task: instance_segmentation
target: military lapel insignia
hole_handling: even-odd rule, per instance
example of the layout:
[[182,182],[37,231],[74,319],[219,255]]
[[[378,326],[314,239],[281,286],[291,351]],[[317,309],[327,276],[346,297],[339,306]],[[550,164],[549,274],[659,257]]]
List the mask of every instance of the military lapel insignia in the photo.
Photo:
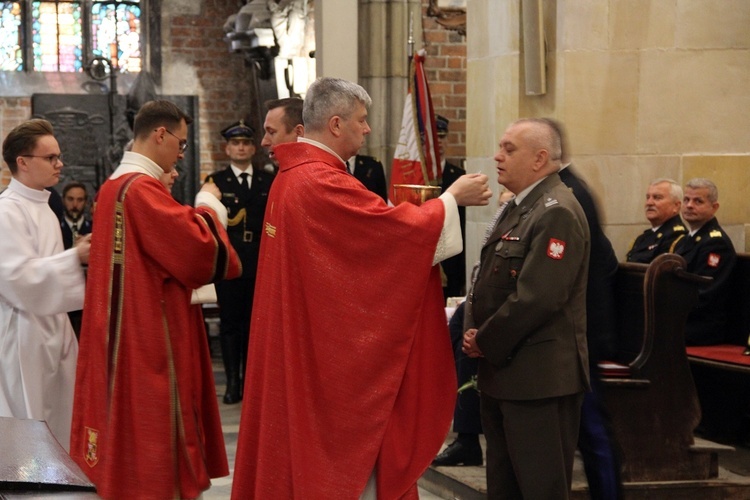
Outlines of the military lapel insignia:
[[85,426],[86,439],[85,462],[91,467],[95,466],[98,462],[98,437],[99,431]]
[[544,204],[546,208],[549,208],[551,206],[557,205],[559,203],[558,200],[549,197],[545,200],[545,202]]
[[721,258],[719,254],[715,253],[710,253],[707,259],[707,264],[709,267],[716,268],[719,266]]
[[547,249],[547,256],[555,260],[562,260],[563,258],[566,244],[564,241],[553,238],[550,238]]

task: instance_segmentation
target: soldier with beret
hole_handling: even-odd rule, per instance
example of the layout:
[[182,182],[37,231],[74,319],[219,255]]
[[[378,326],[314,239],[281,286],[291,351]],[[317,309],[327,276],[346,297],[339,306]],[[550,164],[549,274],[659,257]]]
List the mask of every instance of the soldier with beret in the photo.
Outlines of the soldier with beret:
[[253,129],[241,120],[220,131],[226,141],[225,150],[231,164],[225,169],[209,175],[206,180],[217,185],[221,191],[221,201],[228,209],[228,225],[227,230],[232,245],[240,257],[243,269],[241,277],[217,283],[217,294],[220,311],[220,337],[222,356],[227,378],[227,389],[222,401],[226,404],[235,404],[241,400],[247,351],[250,321],[263,221],[269,192],[275,174],[252,167],[252,158],[256,151]]
[[675,181],[670,179],[660,178],[651,182],[647,190],[645,207],[646,215],[652,227],[646,230],[635,239],[627,255],[627,262],[649,263],[658,255],[669,252],[673,243],[687,232],[680,215],[683,193],[681,186]]

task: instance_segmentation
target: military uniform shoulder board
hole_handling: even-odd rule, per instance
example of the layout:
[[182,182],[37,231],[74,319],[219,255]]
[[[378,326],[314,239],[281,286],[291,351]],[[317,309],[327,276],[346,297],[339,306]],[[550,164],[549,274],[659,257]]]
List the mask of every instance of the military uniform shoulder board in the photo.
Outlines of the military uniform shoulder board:
[[709,237],[713,238],[716,237],[722,237],[722,232],[718,230],[714,230],[709,233]]
[[549,197],[545,200],[544,206],[545,205],[546,208],[556,205],[560,202],[557,201],[559,200]]

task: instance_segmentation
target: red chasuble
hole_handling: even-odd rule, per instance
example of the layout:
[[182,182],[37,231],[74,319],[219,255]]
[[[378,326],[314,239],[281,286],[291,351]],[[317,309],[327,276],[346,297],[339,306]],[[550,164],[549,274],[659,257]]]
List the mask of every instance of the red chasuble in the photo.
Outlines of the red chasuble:
[[233,499],[358,499],[375,468],[379,499],[416,498],[416,482],[439,450],[450,425],[455,398],[455,369],[446,322],[438,266],[431,266],[444,220],[444,204],[436,199],[418,207],[406,204],[391,208],[346,171],[342,162],[329,153],[306,143],[281,144],[274,151],[281,166],[268,200],[250,334],[247,371],[232,493]]
[[103,184],[98,197],[88,273],[76,382],[70,454],[87,474],[103,498],[141,499],[194,498],[210,486],[210,478],[228,475],[228,470],[209,353],[200,309],[190,305],[191,289],[220,279],[239,276],[242,268],[214,211],[203,206],[196,209],[178,204],[157,180],[143,174],[128,174]]

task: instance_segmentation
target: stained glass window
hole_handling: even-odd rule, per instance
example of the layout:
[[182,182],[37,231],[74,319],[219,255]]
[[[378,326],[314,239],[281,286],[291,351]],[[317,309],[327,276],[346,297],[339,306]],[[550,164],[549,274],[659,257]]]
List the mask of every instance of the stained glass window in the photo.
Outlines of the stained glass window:
[[114,65],[124,72],[139,72],[141,68],[140,33],[140,19],[141,11],[138,2],[94,2],[91,13],[92,38],[92,51],[95,56],[100,56],[110,59]]
[[20,2],[0,2],[1,9],[0,12],[0,70],[11,71],[19,71],[23,69],[23,58],[21,38],[21,6]]
[[139,72],[142,66],[141,51],[141,17],[142,1],[138,0],[21,0],[14,2],[0,1],[0,70],[19,71],[26,69],[37,71],[81,72],[86,62],[93,56],[101,56],[111,60],[114,67],[118,67],[121,72]]

